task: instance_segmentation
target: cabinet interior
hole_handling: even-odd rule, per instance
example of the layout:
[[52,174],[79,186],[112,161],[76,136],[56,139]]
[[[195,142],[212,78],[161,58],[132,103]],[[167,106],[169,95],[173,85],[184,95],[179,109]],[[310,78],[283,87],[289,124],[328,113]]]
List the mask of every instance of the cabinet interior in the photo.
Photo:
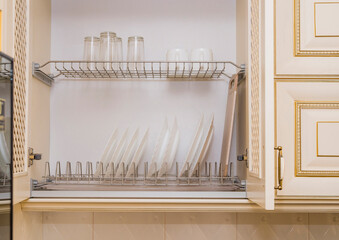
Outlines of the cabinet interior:
[[[33,173],[32,178],[39,180],[34,185],[32,197],[62,196],[143,197],[169,196],[174,197],[245,197],[246,161],[237,161],[237,156],[245,153],[247,146],[247,131],[246,80],[240,82],[238,88],[231,147],[228,177],[219,179],[223,140],[229,78],[192,80],[177,78],[173,81],[160,79],[111,79],[76,79],[59,77],[55,79],[50,89],[49,154],[43,156],[48,163],[36,162],[40,170]],[[124,61],[126,57],[128,36],[141,35],[145,40],[145,60],[165,61],[166,51],[172,48],[184,48],[188,50],[201,47],[212,48],[215,61],[230,61],[239,65],[247,63],[247,1],[225,0],[190,0],[186,1],[172,0],[161,1],[151,0],[136,1],[132,0],[99,0],[53,0],[51,6],[51,60],[82,60],[83,40],[85,36],[97,36],[104,31],[115,31],[123,40]],[[94,180],[86,178],[88,162],[92,163],[93,173],[95,172],[108,139],[114,130],[118,128],[118,140],[128,128],[128,142],[137,128],[139,128],[138,143],[145,132],[149,128],[148,142],[139,165],[133,167],[138,176],[128,179],[121,177]],[[157,141],[167,118],[170,129],[177,120],[180,138],[174,164],[165,176],[145,178]],[[201,116],[205,123],[214,115],[214,134],[205,160],[195,177],[178,178],[177,174],[183,166]],[[123,173],[133,166],[125,166]],[[229,75],[236,73],[231,69]],[[58,179],[58,172],[63,176]],[[52,67],[48,70],[53,73]],[[45,178],[48,173],[51,177]]]

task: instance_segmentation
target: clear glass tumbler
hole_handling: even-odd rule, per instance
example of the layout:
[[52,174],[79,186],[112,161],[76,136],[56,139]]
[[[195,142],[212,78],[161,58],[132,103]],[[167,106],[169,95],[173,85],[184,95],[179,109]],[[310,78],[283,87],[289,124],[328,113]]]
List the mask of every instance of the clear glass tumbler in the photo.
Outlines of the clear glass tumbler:
[[99,60],[99,59],[100,39],[97,37],[85,37],[84,42],[84,60],[87,61],[95,61]]
[[113,47],[113,40],[116,36],[117,35],[113,32],[104,32],[100,33],[100,60],[105,61],[112,61],[113,59],[114,50]]
[[[100,38],[96,37],[85,37],[84,42],[84,57],[83,57],[85,61],[98,61],[99,59],[100,42]],[[95,63],[85,63],[82,67],[86,68],[90,70],[94,70],[97,68],[97,64]]]
[[[144,61],[144,41],[143,37],[138,36],[128,37],[128,44],[127,61],[131,62],[140,61]],[[143,64],[141,63],[136,64],[130,63],[132,64],[128,64],[129,69],[132,70],[134,69],[135,70],[139,69],[140,71],[143,67]]]
[[[115,62],[119,62],[123,61],[123,54],[122,43],[122,39],[119,37],[115,37],[113,40],[113,61]],[[119,63],[114,63],[113,66],[114,69],[119,70],[119,68],[122,66],[119,66]]]

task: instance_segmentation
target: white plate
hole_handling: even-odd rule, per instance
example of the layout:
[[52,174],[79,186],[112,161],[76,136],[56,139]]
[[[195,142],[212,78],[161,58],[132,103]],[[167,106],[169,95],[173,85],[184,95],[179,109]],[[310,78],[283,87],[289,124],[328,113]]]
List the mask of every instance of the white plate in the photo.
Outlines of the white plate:
[[176,118],[170,135],[169,142],[163,161],[159,170],[158,176],[160,177],[164,175],[167,172],[171,170],[175,157],[176,154],[179,141],[179,131],[178,126]]
[[[115,175],[118,177],[120,177],[124,170],[124,168],[126,169],[134,154],[137,146],[138,135],[139,133],[139,127],[134,133],[129,143],[125,152],[123,155],[118,168]],[[109,173],[108,176],[106,177],[109,177]],[[107,176],[107,173],[106,174]]]
[[[112,131],[112,133],[105,146],[104,151],[100,159],[100,162],[103,163],[104,169],[106,169],[107,165],[109,162],[115,150],[117,143],[117,141],[118,129],[116,129]],[[99,173],[99,169],[100,168],[96,169],[94,176],[97,177],[98,177]]]
[[151,164],[149,165],[147,177],[152,177],[158,170],[160,166],[158,165],[160,165],[165,154],[166,149],[168,144],[169,132],[168,123],[167,119],[166,119],[162,129],[156,145],[152,156]]
[[194,159],[190,167],[189,176],[192,177],[195,172],[198,168],[198,165],[203,163],[205,157],[210,145],[214,131],[213,125],[214,119],[214,115],[212,115],[209,121],[209,123],[206,127],[203,140],[198,152],[199,153]]
[[234,75],[231,79],[229,83],[227,104],[225,120],[223,139],[221,158],[220,162],[221,162],[222,167],[223,171],[223,176],[227,176],[229,162],[231,145],[233,126],[236,103],[237,91],[238,79],[238,75]]
[[127,142],[128,130],[128,128],[127,128],[120,139],[117,147],[114,152],[107,168],[105,172],[106,173],[105,176],[110,176],[110,175],[112,172],[112,165],[113,163],[115,168],[119,162],[121,159],[123,154],[124,154]]
[[204,115],[202,115],[196,129],[194,137],[186,158],[185,162],[184,162],[180,172],[179,176],[183,176],[185,173],[187,169],[187,164],[191,165],[192,162],[199,146],[200,144],[203,132],[203,125]]
[[134,173],[134,169],[133,164],[135,167],[135,168],[137,167],[140,161],[145,149],[147,142],[149,129],[147,129],[133,157],[130,165],[126,174],[126,178],[131,177]]

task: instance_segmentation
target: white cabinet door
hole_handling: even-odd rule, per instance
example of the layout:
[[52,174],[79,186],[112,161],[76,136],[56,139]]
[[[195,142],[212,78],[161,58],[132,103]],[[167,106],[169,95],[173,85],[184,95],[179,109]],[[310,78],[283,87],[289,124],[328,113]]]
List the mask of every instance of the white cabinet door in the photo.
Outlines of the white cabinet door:
[[276,118],[277,144],[283,147],[283,152],[285,160],[285,171],[282,190],[277,192],[277,196],[317,196],[328,197],[339,196],[339,188],[335,187],[339,184],[339,142],[338,138],[339,132],[339,81],[332,80],[332,82],[319,80],[312,82],[292,80],[294,81],[280,81],[276,83],[276,103],[277,107]]
[[274,209],[274,113],[274,85],[273,60],[274,56],[273,35],[273,11],[274,8],[273,1],[251,0],[249,3],[249,40],[248,81],[248,110],[249,148],[248,155],[249,167],[247,179],[247,188],[248,198],[259,205],[268,210]]

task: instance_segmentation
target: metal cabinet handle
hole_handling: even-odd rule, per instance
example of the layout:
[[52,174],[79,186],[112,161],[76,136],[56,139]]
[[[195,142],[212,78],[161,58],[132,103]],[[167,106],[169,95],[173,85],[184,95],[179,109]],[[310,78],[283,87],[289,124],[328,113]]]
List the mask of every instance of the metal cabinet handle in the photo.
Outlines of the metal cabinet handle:
[[282,148],[283,147],[279,146],[274,148],[274,149],[278,151],[278,186],[274,188],[278,190],[282,190],[283,188],[283,180],[285,168],[285,161],[283,157]]

